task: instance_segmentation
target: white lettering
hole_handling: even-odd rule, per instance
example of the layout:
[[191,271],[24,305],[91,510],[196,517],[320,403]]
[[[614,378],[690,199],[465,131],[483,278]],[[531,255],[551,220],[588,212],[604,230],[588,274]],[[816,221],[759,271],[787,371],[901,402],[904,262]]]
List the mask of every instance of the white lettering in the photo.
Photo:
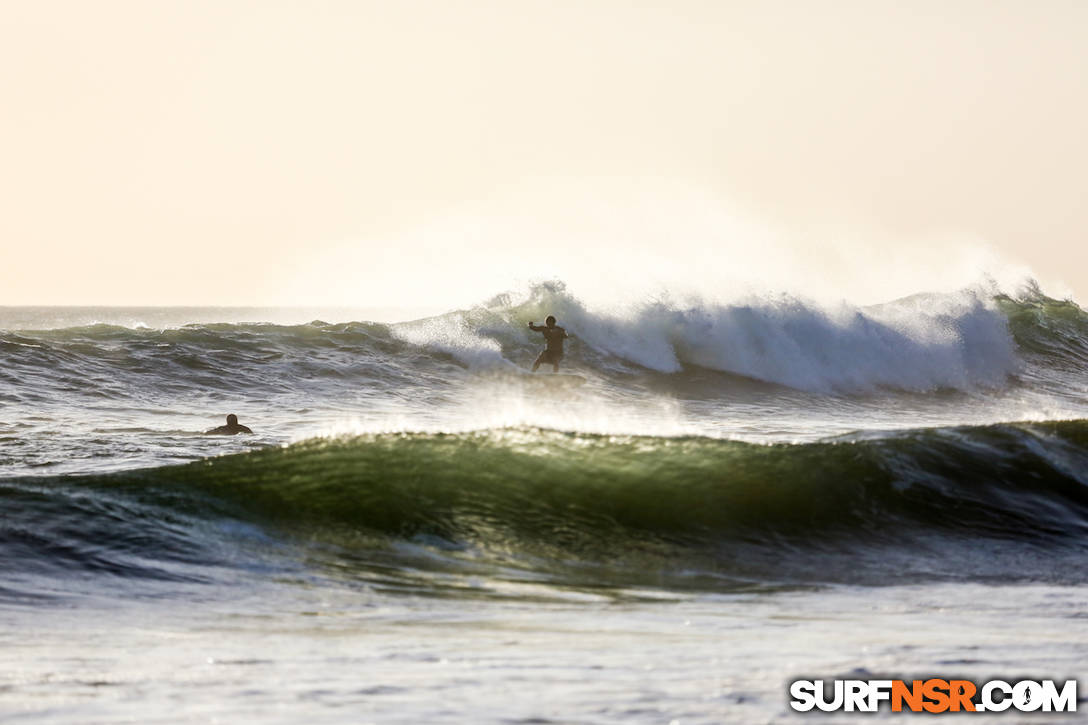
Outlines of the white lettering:
[[1017,683],[1013,688],[1012,699],[1014,704],[1017,709],[1023,712],[1031,712],[1039,709],[1042,705],[1042,687],[1036,682],[1026,680]]
[[892,680],[869,680],[870,688],[868,698],[868,712],[875,712],[879,710],[880,702],[890,700],[892,684]]
[[[1007,682],[999,680],[994,680],[985,684],[981,691],[982,706],[976,708],[986,711],[994,711],[999,712],[1007,710],[1012,704],[1011,695],[1014,689]],[[992,694],[996,691],[1002,692],[1003,697],[999,700],[995,700]]]
[[833,686],[833,697],[830,701],[826,700],[826,691],[824,681],[817,679],[816,684],[818,685],[817,694],[817,707],[821,710],[827,712],[835,711],[841,708],[845,699],[844,694],[844,682],[841,680],[835,680]]
[[811,681],[799,680],[792,683],[790,689],[790,693],[793,698],[790,704],[793,709],[797,711],[804,712],[810,711],[816,704],[816,684]]
[[867,698],[866,693],[868,689],[867,682],[859,680],[850,680],[845,682],[845,711],[850,712],[857,710],[863,712],[868,710],[866,704]]

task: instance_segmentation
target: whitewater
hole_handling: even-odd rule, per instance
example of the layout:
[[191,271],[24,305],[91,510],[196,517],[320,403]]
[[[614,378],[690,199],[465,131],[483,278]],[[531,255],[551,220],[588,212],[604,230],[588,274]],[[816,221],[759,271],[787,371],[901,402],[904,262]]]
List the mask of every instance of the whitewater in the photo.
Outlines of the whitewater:
[[[0,714],[35,722],[677,722],[791,722],[786,685],[801,676],[1081,677],[1088,650],[1082,603],[1088,595],[1088,315],[1073,301],[1051,298],[1030,280],[1009,290],[987,283],[867,305],[820,302],[788,293],[739,295],[726,301],[662,293],[607,305],[589,304],[559,280],[533,284],[462,309],[404,322],[301,318],[306,312],[151,308],[0,308]],[[575,388],[525,378],[544,341],[527,327],[551,314],[570,334],[562,368],[587,380]],[[203,436],[230,412],[255,431],[253,436]]]

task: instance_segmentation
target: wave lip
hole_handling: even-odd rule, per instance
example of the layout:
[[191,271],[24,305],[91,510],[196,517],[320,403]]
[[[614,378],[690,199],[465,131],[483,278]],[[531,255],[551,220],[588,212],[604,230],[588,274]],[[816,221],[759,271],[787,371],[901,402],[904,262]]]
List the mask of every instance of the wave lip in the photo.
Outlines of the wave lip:
[[366,384],[400,390],[417,384],[440,385],[459,369],[527,367],[539,351],[542,341],[525,324],[554,313],[572,336],[566,362],[590,369],[616,383],[647,372],[682,379],[693,370],[711,370],[819,394],[865,394],[880,390],[927,392],[945,389],[975,392],[1003,388],[1017,378],[1052,389],[1083,391],[1088,360],[1088,315],[1073,303],[1053,300],[1032,288],[1016,299],[980,289],[950,294],[923,294],[872,307],[822,306],[786,295],[762,297],[728,304],[658,299],[621,312],[588,309],[559,282],[534,284],[521,299],[505,294],[477,307],[403,324],[313,322],[307,325],[209,324],[162,330],[96,325],[67,329],[0,333],[0,396],[32,403],[82,390],[85,394],[118,398],[203,391],[283,393],[297,390],[342,392],[345,387]]
[[819,443],[764,445],[698,437],[664,438],[578,434],[528,428],[487,430],[460,434],[383,434],[340,439],[317,439],[276,450],[252,452],[133,476],[187,481],[205,492],[238,497],[275,518],[301,516],[400,534],[418,531],[486,540],[499,529],[514,537],[523,528],[529,539],[553,540],[552,524],[569,531],[575,523],[590,537],[605,527],[694,540],[722,540],[765,533],[803,537],[833,534],[881,538],[893,522],[908,528],[932,528],[964,535],[995,533],[1011,537],[1040,537],[1088,534],[1088,420],[910,431],[884,438]]
[[430,344],[474,367],[497,357],[520,362],[530,358],[539,341],[525,330],[525,323],[554,313],[575,339],[570,343],[573,358],[604,372],[648,371],[683,376],[689,368],[709,369],[816,393],[867,393],[880,389],[925,392],[941,389],[972,390],[1001,387],[1022,370],[1023,361],[1010,328],[1008,314],[992,294],[979,289],[941,295],[918,295],[886,304],[863,307],[841,304],[830,308],[783,294],[729,304],[694,302],[683,304],[667,299],[650,301],[621,314],[589,310],[558,281],[533,285],[522,300],[504,294],[479,307],[396,328],[418,345]]

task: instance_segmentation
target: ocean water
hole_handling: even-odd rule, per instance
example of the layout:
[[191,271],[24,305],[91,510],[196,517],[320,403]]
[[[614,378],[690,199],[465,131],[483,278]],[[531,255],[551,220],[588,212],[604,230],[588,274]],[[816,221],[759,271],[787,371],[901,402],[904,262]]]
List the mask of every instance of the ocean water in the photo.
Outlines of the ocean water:
[[[464,309],[400,323],[367,321],[382,315],[339,310],[320,320],[300,310],[0,308],[0,720],[15,722],[745,723],[868,718],[802,715],[789,708],[788,683],[799,678],[1080,679],[1083,711],[1088,629],[1088,313],[1029,284],[1012,294],[984,287],[914,296],[875,306],[823,306],[782,293],[719,304],[656,298],[633,307],[595,310],[559,283],[547,282]],[[526,326],[550,313],[571,333],[563,366],[586,381],[577,385],[525,374],[543,341]],[[203,436],[230,412],[255,431],[252,436]],[[1071,719],[1041,714],[990,717],[997,722]]]

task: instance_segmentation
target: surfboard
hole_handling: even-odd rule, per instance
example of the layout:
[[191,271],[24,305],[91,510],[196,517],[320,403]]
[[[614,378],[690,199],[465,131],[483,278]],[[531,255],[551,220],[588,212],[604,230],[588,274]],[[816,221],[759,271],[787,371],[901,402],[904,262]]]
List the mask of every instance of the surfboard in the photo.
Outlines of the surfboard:
[[580,375],[572,373],[555,373],[542,371],[535,373],[522,369],[505,368],[480,371],[476,373],[479,378],[501,384],[513,384],[537,390],[553,389],[557,390],[578,388],[587,383],[588,379]]
[[520,377],[525,381],[534,384],[550,386],[573,387],[581,386],[586,383],[586,378],[576,374],[560,373],[528,373]]

